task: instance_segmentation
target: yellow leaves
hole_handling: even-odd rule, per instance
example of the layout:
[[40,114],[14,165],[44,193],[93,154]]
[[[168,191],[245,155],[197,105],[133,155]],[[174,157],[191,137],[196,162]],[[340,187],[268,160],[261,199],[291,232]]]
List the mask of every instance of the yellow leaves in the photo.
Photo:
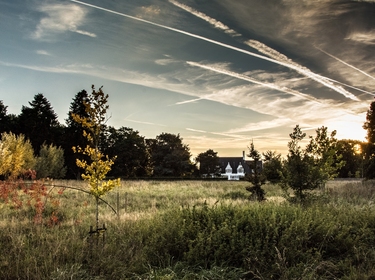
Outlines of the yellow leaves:
[[83,175],[81,175],[83,179],[89,183],[90,187],[90,191],[95,197],[99,197],[105,194],[111,190],[115,187],[120,185],[120,180],[109,180],[105,181],[105,177],[110,170],[114,162],[114,159],[110,159],[102,153],[97,149],[86,146],[85,150],[79,147],[73,147],[74,151],[90,157],[92,163],[89,163],[85,160],[76,159],[77,166],[85,170]]
[[110,191],[117,186],[121,185],[120,184],[120,180],[119,178],[114,180],[101,181],[101,182],[97,184],[96,182],[90,182],[90,186],[92,183],[96,186],[95,187],[91,187],[90,192],[90,193],[96,197],[100,197]]
[[22,135],[17,136],[12,133],[4,133],[1,135],[0,148],[0,174],[6,177],[17,177],[27,170],[33,168],[35,164],[35,160],[34,153],[31,143]]
[[90,193],[98,198],[110,191],[115,187],[120,185],[120,179],[112,180],[105,180],[107,173],[110,171],[115,159],[116,158],[110,159],[99,150],[99,142],[102,129],[104,129],[106,120],[106,114],[108,107],[107,103],[108,95],[104,94],[101,87],[97,92],[94,87],[92,85],[92,94],[88,96],[88,100],[84,102],[85,109],[87,117],[82,116],[75,114],[71,114],[74,121],[82,125],[83,129],[83,135],[89,144],[85,148],[79,147],[73,147],[73,152],[81,154],[90,158],[90,163],[82,159],[77,159],[76,162],[77,166],[85,170],[81,177],[90,184]]

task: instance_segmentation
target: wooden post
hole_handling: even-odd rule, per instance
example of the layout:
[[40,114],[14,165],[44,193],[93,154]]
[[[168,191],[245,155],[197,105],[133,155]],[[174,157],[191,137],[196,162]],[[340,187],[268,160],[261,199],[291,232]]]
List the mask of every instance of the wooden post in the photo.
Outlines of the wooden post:
[[117,214],[118,220],[120,217],[120,196],[118,191],[117,193]]
[[103,244],[102,244],[104,248],[105,242],[105,236],[106,228],[104,222],[103,224],[103,229],[102,227],[103,233]]
[[125,206],[124,209],[125,207],[125,212],[127,212],[128,197],[128,194],[126,191],[125,196]]

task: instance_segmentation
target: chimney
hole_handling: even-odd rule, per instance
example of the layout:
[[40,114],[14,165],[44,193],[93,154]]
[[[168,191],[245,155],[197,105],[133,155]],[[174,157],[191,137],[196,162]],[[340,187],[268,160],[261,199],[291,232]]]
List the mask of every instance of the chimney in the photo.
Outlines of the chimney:
[[245,162],[245,151],[243,151],[243,159]]

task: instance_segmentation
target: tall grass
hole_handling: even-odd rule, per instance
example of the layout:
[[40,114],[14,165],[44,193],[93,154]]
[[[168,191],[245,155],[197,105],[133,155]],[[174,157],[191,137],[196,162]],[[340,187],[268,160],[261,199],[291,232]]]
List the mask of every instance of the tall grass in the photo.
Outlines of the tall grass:
[[[334,182],[327,185],[327,191],[321,195],[309,206],[291,205],[281,199],[282,193],[277,186],[265,185],[267,201],[260,203],[247,200],[249,193],[245,190],[246,182],[229,182],[181,181],[177,182],[151,181],[125,181],[121,187],[103,198],[119,212],[117,216],[105,203],[100,203],[100,219],[108,229],[105,235],[105,242],[97,245],[89,242],[89,227],[95,223],[95,200],[85,193],[69,189],[62,194],[58,211],[59,223],[55,226],[33,224],[32,215],[21,213],[10,205],[0,204],[0,279],[370,279],[375,276],[375,214],[373,202],[375,188],[372,183]],[[54,184],[85,188],[80,181],[63,181]]]

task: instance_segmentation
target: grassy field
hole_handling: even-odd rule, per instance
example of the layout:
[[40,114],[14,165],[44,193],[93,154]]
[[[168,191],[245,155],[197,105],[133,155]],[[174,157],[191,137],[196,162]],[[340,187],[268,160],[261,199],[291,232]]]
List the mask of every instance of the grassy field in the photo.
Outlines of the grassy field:
[[[72,189],[66,189],[59,195],[60,187],[85,188],[84,183],[79,181],[59,181],[47,189],[54,199],[45,200],[44,217],[42,223],[35,223],[35,211],[31,205],[17,209],[12,203],[0,202],[0,279],[375,279],[375,212],[374,206],[375,186],[373,182],[347,181],[334,181],[328,183],[325,191],[317,194],[309,205],[291,205],[284,199],[280,188],[272,185],[265,185],[267,201],[260,203],[247,200],[249,194],[244,188],[250,183],[238,181],[123,181],[122,186],[103,197],[117,213],[104,203],[99,204],[99,219],[108,228],[104,236],[90,238],[89,230],[95,223],[95,201],[89,194]],[[49,219],[51,212],[55,218],[52,224]]]

